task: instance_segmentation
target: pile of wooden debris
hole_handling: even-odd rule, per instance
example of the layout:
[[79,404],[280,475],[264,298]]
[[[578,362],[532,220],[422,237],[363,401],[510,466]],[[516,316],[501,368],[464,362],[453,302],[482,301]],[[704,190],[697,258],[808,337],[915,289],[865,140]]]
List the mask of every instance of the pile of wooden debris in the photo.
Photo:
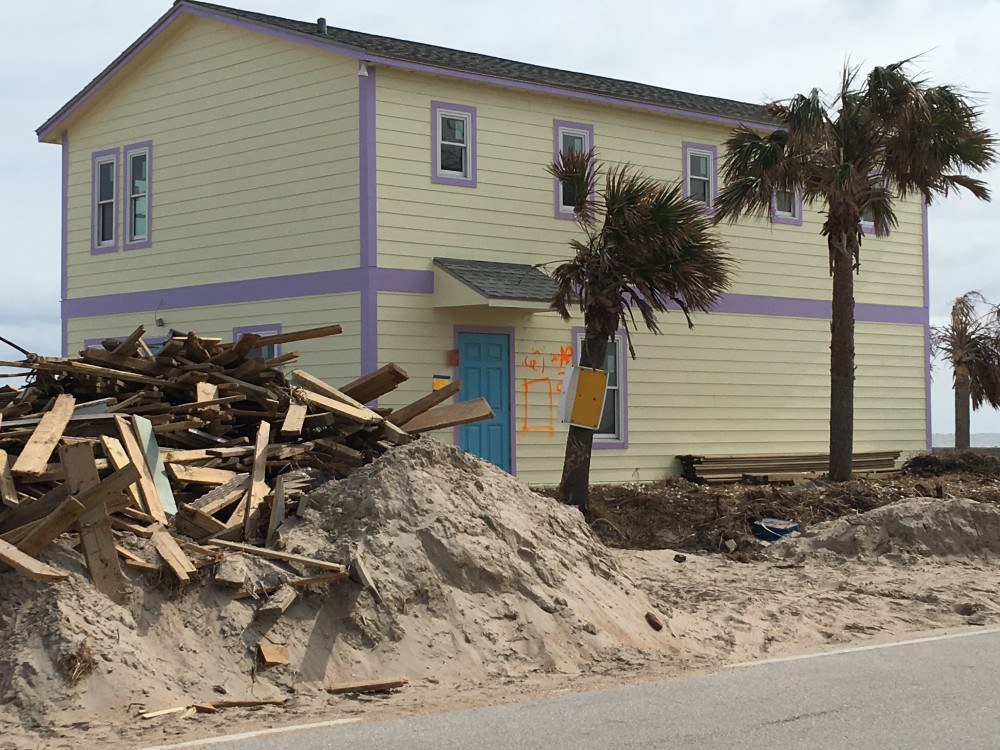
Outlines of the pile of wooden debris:
[[[494,417],[483,398],[441,405],[461,389],[457,381],[395,411],[365,406],[408,379],[403,369],[391,363],[338,388],[298,369],[286,376],[278,367],[298,357],[294,352],[267,360],[254,354],[276,345],[339,334],[340,325],[265,336],[248,332],[232,343],[190,334],[168,338],[155,354],[145,345],[141,326],[127,338],[84,349],[78,358],[29,357],[22,362],[0,362],[0,366],[29,369],[25,388],[0,388],[0,570],[10,567],[35,580],[61,581],[67,574],[37,559],[41,550],[64,534],[74,533],[96,588],[117,602],[123,601],[127,589],[121,564],[149,571],[170,570],[183,585],[198,569],[217,563],[229,549],[317,568],[321,574],[290,581],[291,588],[349,576],[348,563],[316,560],[281,552],[279,529],[286,515],[304,511],[303,495],[319,481],[343,477],[416,434]],[[146,559],[123,544],[129,534],[151,540],[157,559]]]

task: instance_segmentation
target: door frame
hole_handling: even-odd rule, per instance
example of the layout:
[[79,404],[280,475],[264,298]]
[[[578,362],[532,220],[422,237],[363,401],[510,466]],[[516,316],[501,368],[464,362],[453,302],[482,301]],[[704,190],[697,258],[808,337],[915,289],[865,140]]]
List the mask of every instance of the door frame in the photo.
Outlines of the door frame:
[[[516,408],[515,395],[516,391],[514,378],[515,372],[515,329],[511,327],[462,325],[455,324],[453,328],[453,349],[459,357],[459,333],[474,333],[504,335],[508,340],[508,397],[509,401],[508,416],[508,426],[510,465],[510,474],[516,477],[516,442],[515,419]],[[453,431],[453,443],[458,446],[459,438],[459,428],[455,427]],[[453,369],[453,378],[458,379],[460,364],[454,364]]]

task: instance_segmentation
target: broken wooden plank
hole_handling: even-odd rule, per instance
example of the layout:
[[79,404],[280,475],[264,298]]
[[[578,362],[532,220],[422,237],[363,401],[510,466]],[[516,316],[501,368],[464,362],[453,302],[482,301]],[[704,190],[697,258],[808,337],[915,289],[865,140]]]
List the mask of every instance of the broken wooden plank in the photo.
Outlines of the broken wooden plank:
[[266,666],[274,666],[288,663],[289,659],[289,654],[287,646],[262,641],[258,643],[258,650],[262,663]]
[[190,582],[192,574],[198,571],[178,544],[161,524],[151,528],[151,539],[157,552],[175,574],[182,585]]
[[393,445],[405,445],[412,439],[409,434],[391,422],[387,420],[377,427],[376,436],[380,439],[384,440]]
[[288,562],[292,562],[340,573],[346,573],[347,569],[345,565],[340,564],[271,549],[256,547],[246,544],[214,539],[204,543],[213,546],[218,546],[239,551],[251,555]]
[[259,338],[256,344],[255,348],[263,348],[269,346],[326,337],[339,334],[343,331],[341,325],[328,325],[298,331],[275,334]]
[[55,582],[65,580],[69,574],[36,559],[26,554],[13,545],[0,539],[0,562],[8,566],[31,580]]
[[270,437],[271,424],[261,420],[257,433],[250,488],[247,498],[247,503],[243,530],[245,539],[250,539],[260,524],[264,499],[269,490],[266,480],[266,461],[268,444]]
[[149,572],[158,572],[162,566],[149,562],[138,555],[116,543],[115,549],[120,558],[122,559],[126,566],[135,568]]
[[182,504],[174,518],[174,522],[178,532],[194,539],[199,540],[226,529],[227,525],[217,519],[187,505]]
[[[174,500],[171,486],[159,450],[153,431],[153,427],[149,420],[137,415],[132,415],[131,421],[139,445],[145,457],[148,469],[156,490],[157,497],[164,512],[169,515],[176,513],[176,504]],[[150,510],[150,515],[158,516]]]
[[[77,521],[77,527],[80,533],[80,546],[90,575],[96,589],[118,604],[127,603],[127,585],[114,546],[114,538],[111,528],[106,502],[100,502],[93,508],[86,511]],[[99,485],[100,480],[92,448],[84,443],[60,446],[60,458],[66,474],[67,491],[73,496],[79,497],[83,492]]]
[[197,402],[213,402],[219,398],[219,390],[218,385],[205,382],[196,383],[195,393]]
[[75,402],[74,395],[62,394],[57,397],[51,410],[43,415],[29,440],[15,462],[11,472],[15,474],[29,475],[43,473],[47,467],[48,460],[62,435],[72,415]]
[[307,405],[299,403],[291,403],[288,408],[279,433],[282,438],[294,437],[300,435],[303,428],[304,422],[307,412]]
[[130,355],[135,354],[138,344],[145,332],[144,326],[139,325],[129,336],[115,347],[112,353],[119,354]]
[[364,404],[352,398],[341,391],[322,380],[301,369],[297,369],[290,372],[289,379],[292,384],[310,391],[342,402],[358,408],[363,408]]
[[[117,470],[122,468],[131,462],[121,442],[117,439],[103,434],[100,438],[104,452],[112,466]],[[147,507],[142,498],[138,484],[133,484],[128,487],[127,491],[132,501],[136,508],[143,510]]]
[[371,681],[351,682],[328,686],[325,690],[332,694],[386,692],[403,687],[408,684],[408,679],[404,676],[394,679]]
[[393,410],[387,420],[400,427],[417,416],[442,403],[459,392],[461,388],[461,380],[453,380],[443,387],[434,391],[399,409]]
[[356,552],[349,566],[349,575],[350,579],[358,583],[371,594],[372,598],[378,603],[382,603],[382,599],[380,594],[371,577],[366,565],[360,552]]
[[275,482],[275,486],[267,533],[265,539],[265,546],[270,547],[273,541],[279,527],[283,521],[285,516],[285,499],[284,480],[282,476],[278,476]]
[[484,398],[477,398],[444,406],[440,406],[427,411],[411,420],[404,425],[397,425],[410,434],[416,434],[483,420],[495,417],[493,410]]
[[209,491],[190,504],[192,508],[199,510],[208,515],[212,515],[239,500],[249,488],[250,480],[250,474],[246,473],[236,474],[230,481]]
[[14,482],[7,452],[4,450],[0,450],[0,502],[9,507],[16,507],[21,503]]
[[389,363],[374,371],[363,375],[340,389],[343,393],[361,403],[368,403],[393,390],[401,383],[408,379],[407,372],[394,363]]
[[207,485],[222,485],[238,476],[236,472],[224,469],[190,466],[183,464],[167,463],[166,467],[168,475],[177,482]]
[[299,389],[293,392],[300,399],[327,411],[362,424],[379,424],[383,422],[384,418],[372,410],[363,406],[359,408],[304,389]]
[[138,474],[138,485],[143,501],[144,509],[161,523],[166,524],[167,518],[148,467],[144,453],[137,440],[131,426],[124,416],[116,415],[115,422],[118,429],[122,444],[131,465],[136,467]]
[[269,596],[259,608],[256,614],[258,618],[266,620],[270,618],[276,621],[296,599],[298,594],[294,587],[286,586],[282,586]]

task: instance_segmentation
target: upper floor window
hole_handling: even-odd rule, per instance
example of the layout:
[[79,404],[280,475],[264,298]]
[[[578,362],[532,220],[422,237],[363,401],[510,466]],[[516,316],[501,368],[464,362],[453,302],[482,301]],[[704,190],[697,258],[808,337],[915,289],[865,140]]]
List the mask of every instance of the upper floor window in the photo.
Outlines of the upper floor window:
[[[619,331],[609,342],[606,351],[604,368],[608,374],[604,406],[599,424],[594,433],[594,448],[628,448],[627,431],[627,391],[625,373],[625,353],[623,332]],[[584,328],[574,327],[574,361],[579,363],[579,355],[584,345]]]
[[117,250],[117,183],[118,149],[111,149],[92,153],[92,254]]
[[476,111],[474,107],[441,102],[432,102],[432,182],[446,184],[475,187],[477,178],[476,155]]
[[717,181],[716,172],[717,148],[711,145],[683,142],[683,157],[684,187],[685,195],[691,199],[702,203],[709,208],[713,207],[715,198]]
[[151,164],[151,153],[152,147],[150,142],[128,145],[124,148],[125,184],[125,249],[134,249],[151,246],[150,208]]
[[[594,133],[593,126],[587,124],[554,120],[554,157],[559,158],[560,154],[579,153],[585,153],[593,147]],[[574,209],[576,198],[571,184],[556,179],[555,184],[555,218],[574,218]]]
[[800,191],[793,189],[788,190],[778,189],[774,192],[771,209],[771,221],[776,223],[802,225],[802,200]]

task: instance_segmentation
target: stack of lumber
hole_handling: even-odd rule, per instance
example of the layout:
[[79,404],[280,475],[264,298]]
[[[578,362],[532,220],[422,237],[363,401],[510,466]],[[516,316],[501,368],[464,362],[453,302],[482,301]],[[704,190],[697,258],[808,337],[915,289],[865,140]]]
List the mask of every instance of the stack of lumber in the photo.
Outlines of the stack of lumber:
[[[339,325],[264,336],[247,332],[233,343],[191,334],[169,338],[155,355],[145,345],[141,326],[127,338],[84,349],[76,358],[29,357],[23,362],[0,362],[0,366],[28,369],[25,388],[0,387],[0,570],[12,568],[33,579],[56,581],[67,575],[38,559],[39,553],[63,534],[74,535],[97,589],[119,601],[124,590],[122,564],[146,570],[169,569],[182,584],[230,550],[282,559],[279,529],[286,516],[304,511],[303,496],[319,481],[344,477],[391,448],[423,432],[494,417],[483,398],[441,405],[461,389],[458,381],[394,412],[365,406],[407,380],[405,371],[391,363],[337,388],[298,368],[285,375],[278,367],[298,357],[296,351],[267,360],[252,353],[276,345],[339,334]],[[347,577],[347,566],[300,559],[291,562],[316,565],[324,570],[306,581]],[[149,539],[157,559],[145,559],[122,544],[123,534]]]
[[[789,482],[806,477],[817,477],[829,470],[829,454],[819,453],[795,454],[700,455],[679,455],[675,457],[681,462],[683,476],[691,482],[715,484],[736,482],[746,480],[770,482]],[[878,452],[860,452],[853,455],[852,469],[855,476],[863,476],[893,472],[900,455],[899,451],[882,451]]]

